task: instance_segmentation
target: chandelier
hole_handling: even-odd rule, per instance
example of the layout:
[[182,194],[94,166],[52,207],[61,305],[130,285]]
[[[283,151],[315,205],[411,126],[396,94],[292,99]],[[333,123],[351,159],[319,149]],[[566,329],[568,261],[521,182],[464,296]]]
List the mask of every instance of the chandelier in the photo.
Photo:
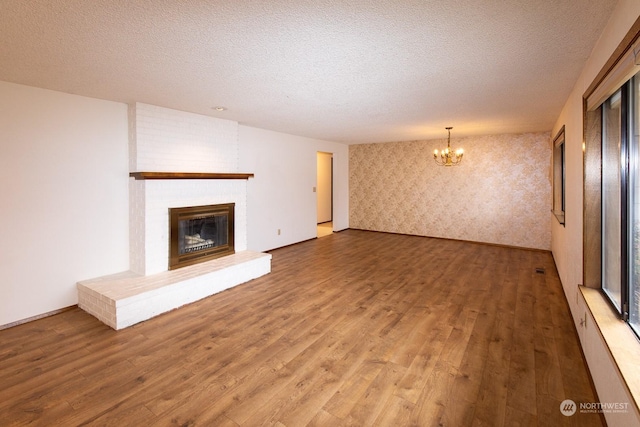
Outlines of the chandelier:
[[444,166],[455,166],[460,165],[463,155],[463,150],[458,148],[455,152],[451,149],[450,142],[450,132],[453,127],[446,127],[448,134],[447,148],[439,152],[437,149],[434,152],[434,159],[437,165]]

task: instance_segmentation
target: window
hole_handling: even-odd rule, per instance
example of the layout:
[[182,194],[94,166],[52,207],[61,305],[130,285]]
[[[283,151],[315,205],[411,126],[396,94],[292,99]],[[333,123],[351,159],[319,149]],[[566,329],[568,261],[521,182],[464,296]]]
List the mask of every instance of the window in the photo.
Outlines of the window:
[[601,105],[602,165],[602,201],[601,205],[602,231],[602,289],[622,318],[630,324],[636,334],[640,335],[640,167],[639,163],[640,151],[639,139],[640,117],[640,72],[607,99]]
[[640,339],[640,144],[639,140],[640,118],[640,18],[638,18],[618,47],[584,94],[584,117],[583,164],[584,170],[583,203],[583,286],[601,289],[603,296],[611,302],[611,306]]
[[553,160],[553,212],[560,224],[565,225],[565,129],[564,125],[555,138],[554,137]]

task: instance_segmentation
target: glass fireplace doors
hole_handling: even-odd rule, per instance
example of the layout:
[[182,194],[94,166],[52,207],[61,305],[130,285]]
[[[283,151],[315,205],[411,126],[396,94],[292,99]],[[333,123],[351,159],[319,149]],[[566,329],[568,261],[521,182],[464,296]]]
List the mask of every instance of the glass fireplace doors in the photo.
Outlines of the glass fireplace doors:
[[170,224],[169,253],[169,270],[224,256],[234,253],[234,203],[169,209]]

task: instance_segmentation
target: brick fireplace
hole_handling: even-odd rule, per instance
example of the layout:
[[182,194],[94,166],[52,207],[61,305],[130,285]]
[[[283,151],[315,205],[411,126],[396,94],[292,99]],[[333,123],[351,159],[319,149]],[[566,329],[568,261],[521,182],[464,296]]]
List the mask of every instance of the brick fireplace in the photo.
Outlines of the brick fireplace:
[[[130,131],[130,200],[129,231],[130,271],[123,272],[78,283],[78,306],[115,329],[121,329],[154,316],[269,273],[271,255],[247,250],[247,227],[246,200],[247,180],[254,176],[249,173],[238,173],[237,123],[138,103],[130,107],[129,115]],[[219,257],[210,257],[197,264],[186,262],[183,267],[176,269],[171,264],[171,224],[170,209],[179,212],[182,208],[214,205],[233,205],[233,232],[228,238],[233,242],[233,249]],[[193,232],[193,242],[203,237],[196,237]]]

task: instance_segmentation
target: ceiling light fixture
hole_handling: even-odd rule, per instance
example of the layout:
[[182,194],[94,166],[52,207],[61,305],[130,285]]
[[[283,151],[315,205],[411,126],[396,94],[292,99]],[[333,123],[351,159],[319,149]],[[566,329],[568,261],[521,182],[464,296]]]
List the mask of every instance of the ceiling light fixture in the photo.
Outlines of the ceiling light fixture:
[[221,112],[221,111],[225,111],[228,109],[222,106],[217,106],[215,107],[211,107],[215,110]]
[[462,160],[463,154],[463,150],[458,148],[455,152],[451,149],[450,142],[450,132],[453,127],[446,127],[448,134],[447,148],[443,150],[439,153],[437,149],[434,152],[434,159],[437,165],[444,166],[456,166],[460,164]]

